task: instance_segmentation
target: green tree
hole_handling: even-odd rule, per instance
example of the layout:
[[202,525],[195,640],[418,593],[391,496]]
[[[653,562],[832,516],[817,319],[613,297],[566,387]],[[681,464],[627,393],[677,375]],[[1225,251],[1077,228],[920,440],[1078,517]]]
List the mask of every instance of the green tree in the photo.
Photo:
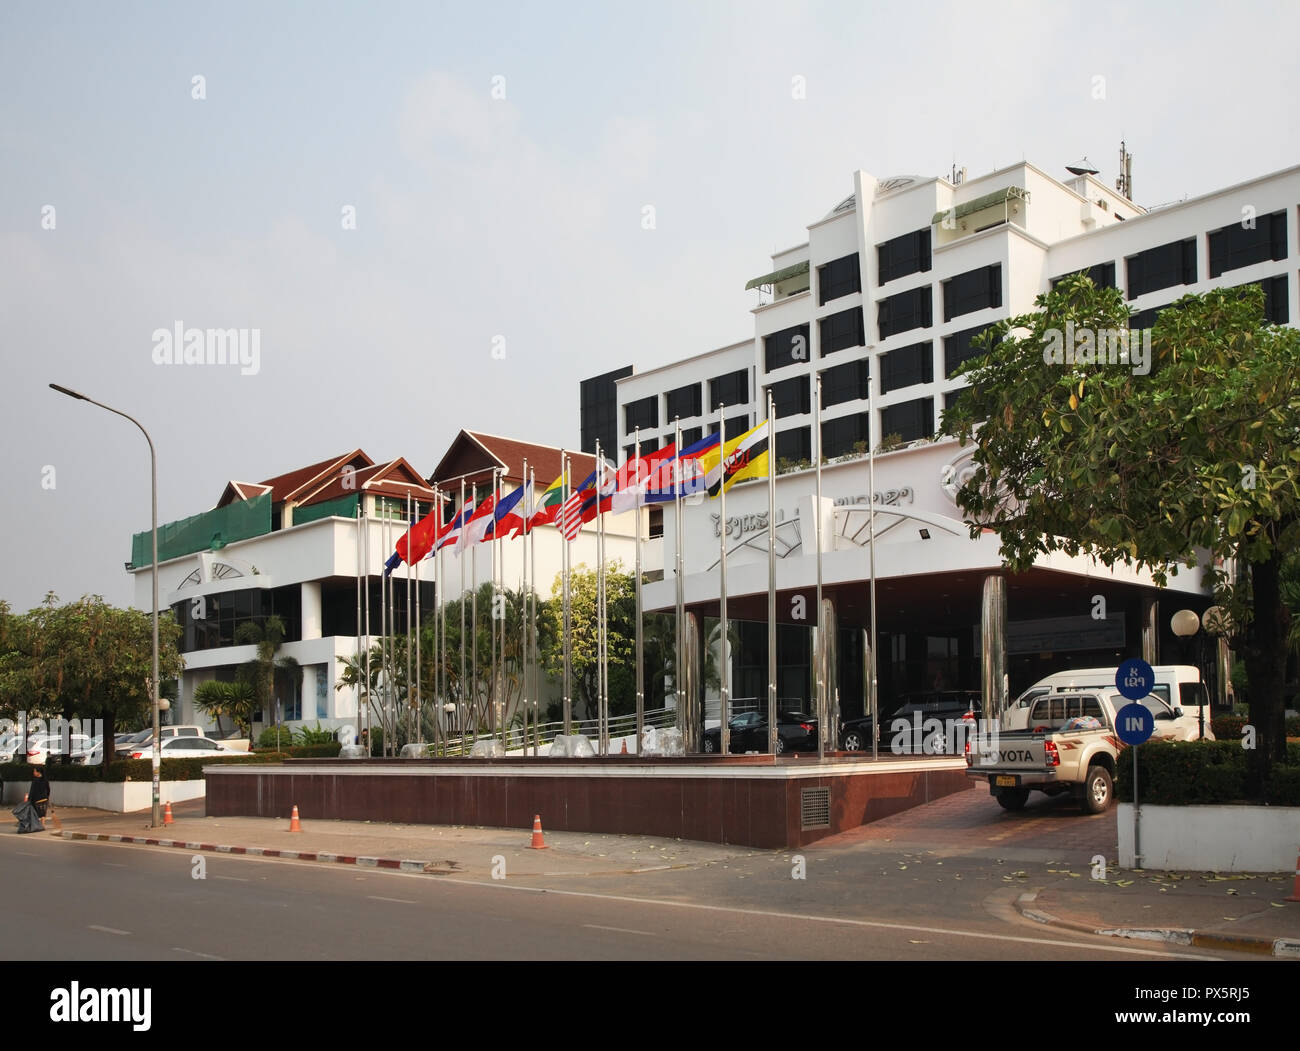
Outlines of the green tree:
[[196,709],[214,718],[217,723],[218,731],[222,730],[221,719],[226,716],[251,739],[251,722],[258,705],[257,693],[250,681],[237,679],[230,682],[208,681],[199,685],[195,691],[193,700]]
[[1002,557],[1013,571],[1027,570],[1043,552],[1090,553],[1109,566],[1121,563],[1147,568],[1162,586],[1175,566],[1196,567],[1208,551],[1226,560],[1210,570],[1217,601],[1231,613],[1231,644],[1249,669],[1251,716],[1259,741],[1251,756],[1250,790],[1258,796],[1272,764],[1285,754],[1283,687],[1292,619],[1281,589],[1283,559],[1300,545],[1300,332],[1266,324],[1259,286],[1185,297],[1156,316],[1148,375],[1138,354],[1126,364],[1048,363],[1065,338],[1127,329],[1130,312],[1117,289],[1098,289],[1084,276],[1064,280],[1037,300],[1038,311],[1002,322],[982,339],[984,352],[960,370],[971,382],[945,416],[943,430],[975,444],[973,476],[959,490],[958,501],[972,522],[972,537],[986,526],[1000,535]]
[[[144,611],[112,607],[99,596],[86,596],[75,602],[63,604],[50,592],[42,604],[24,615],[12,615],[6,603],[0,622],[0,705],[10,719],[23,710],[34,716],[104,720],[105,761],[111,761],[113,736],[118,722],[137,723],[151,717],[149,682],[152,672],[152,616]],[[159,618],[159,653],[160,677],[164,682],[179,675],[184,665],[177,648],[181,631],[168,612]]]

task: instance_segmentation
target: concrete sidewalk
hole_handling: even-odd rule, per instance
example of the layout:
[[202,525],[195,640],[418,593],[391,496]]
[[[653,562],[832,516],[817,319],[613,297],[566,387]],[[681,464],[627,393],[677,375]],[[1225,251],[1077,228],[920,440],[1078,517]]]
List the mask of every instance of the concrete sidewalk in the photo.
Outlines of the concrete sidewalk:
[[[254,855],[486,879],[505,868],[511,878],[621,876],[698,867],[748,858],[784,858],[789,852],[647,837],[592,833],[544,833],[547,850],[530,850],[531,829],[431,826],[301,819],[302,832],[289,832],[287,820],[244,817],[205,817],[202,799],[173,806],[175,823],[167,829],[150,829],[148,812],[121,814],[77,808],[57,808],[63,837],[165,846],[189,851]],[[1300,959],[1300,902],[1286,902],[1295,887],[1292,876],[1125,871],[1108,864],[1105,880],[1093,879],[1089,866],[1076,862],[1015,872],[1016,880],[1026,885],[1016,904],[1020,914],[1033,921],[1067,930]],[[859,838],[847,835],[804,849],[803,854],[848,859],[861,849]],[[906,815],[898,815],[887,821],[895,827]]]

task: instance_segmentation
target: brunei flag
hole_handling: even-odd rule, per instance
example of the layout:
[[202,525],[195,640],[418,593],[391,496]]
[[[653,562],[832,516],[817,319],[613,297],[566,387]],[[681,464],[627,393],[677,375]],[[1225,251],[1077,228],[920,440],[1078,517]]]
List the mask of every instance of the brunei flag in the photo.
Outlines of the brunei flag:
[[736,481],[765,477],[768,472],[769,442],[769,421],[765,421],[734,439],[729,439],[720,456],[717,447],[698,459],[706,474],[708,494],[712,498],[724,490],[729,490]]

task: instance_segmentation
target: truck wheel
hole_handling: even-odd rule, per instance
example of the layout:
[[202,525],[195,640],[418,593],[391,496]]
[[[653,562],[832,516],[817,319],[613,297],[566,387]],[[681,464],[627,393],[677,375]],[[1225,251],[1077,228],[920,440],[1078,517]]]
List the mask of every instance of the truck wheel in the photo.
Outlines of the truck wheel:
[[999,790],[996,796],[998,803],[1005,809],[1009,811],[1021,811],[1025,806],[1029,796],[1029,789],[1023,788],[1012,788]]
[[1113,791],[1112,780],[1108,771],[1103,766],[1093,766],[1089,768],[1084,790],[1083,804],[1086,811],[1092,814],[1100,814],[1107,810],[1111,802]]

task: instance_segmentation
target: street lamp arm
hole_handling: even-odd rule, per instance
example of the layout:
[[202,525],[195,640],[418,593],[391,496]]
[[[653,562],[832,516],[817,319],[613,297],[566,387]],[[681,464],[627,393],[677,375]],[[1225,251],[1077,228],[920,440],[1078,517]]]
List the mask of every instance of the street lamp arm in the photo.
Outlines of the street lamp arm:
[[151,536],[152,558],[151,566],[152,600],[152,673],[150,685],[150,699],[153,716],[152,796],[152,827],[161,827],[160,778],[161,751],[160,728],[160,694],[158,543],[157,460],[155,447],[150,435],[140,422],[128,414],[104,404],[83,394],[50,382],[50,388],[73,399],[86,401],[126,419],[135,425],[145,437],[149,447],[151,462]]

